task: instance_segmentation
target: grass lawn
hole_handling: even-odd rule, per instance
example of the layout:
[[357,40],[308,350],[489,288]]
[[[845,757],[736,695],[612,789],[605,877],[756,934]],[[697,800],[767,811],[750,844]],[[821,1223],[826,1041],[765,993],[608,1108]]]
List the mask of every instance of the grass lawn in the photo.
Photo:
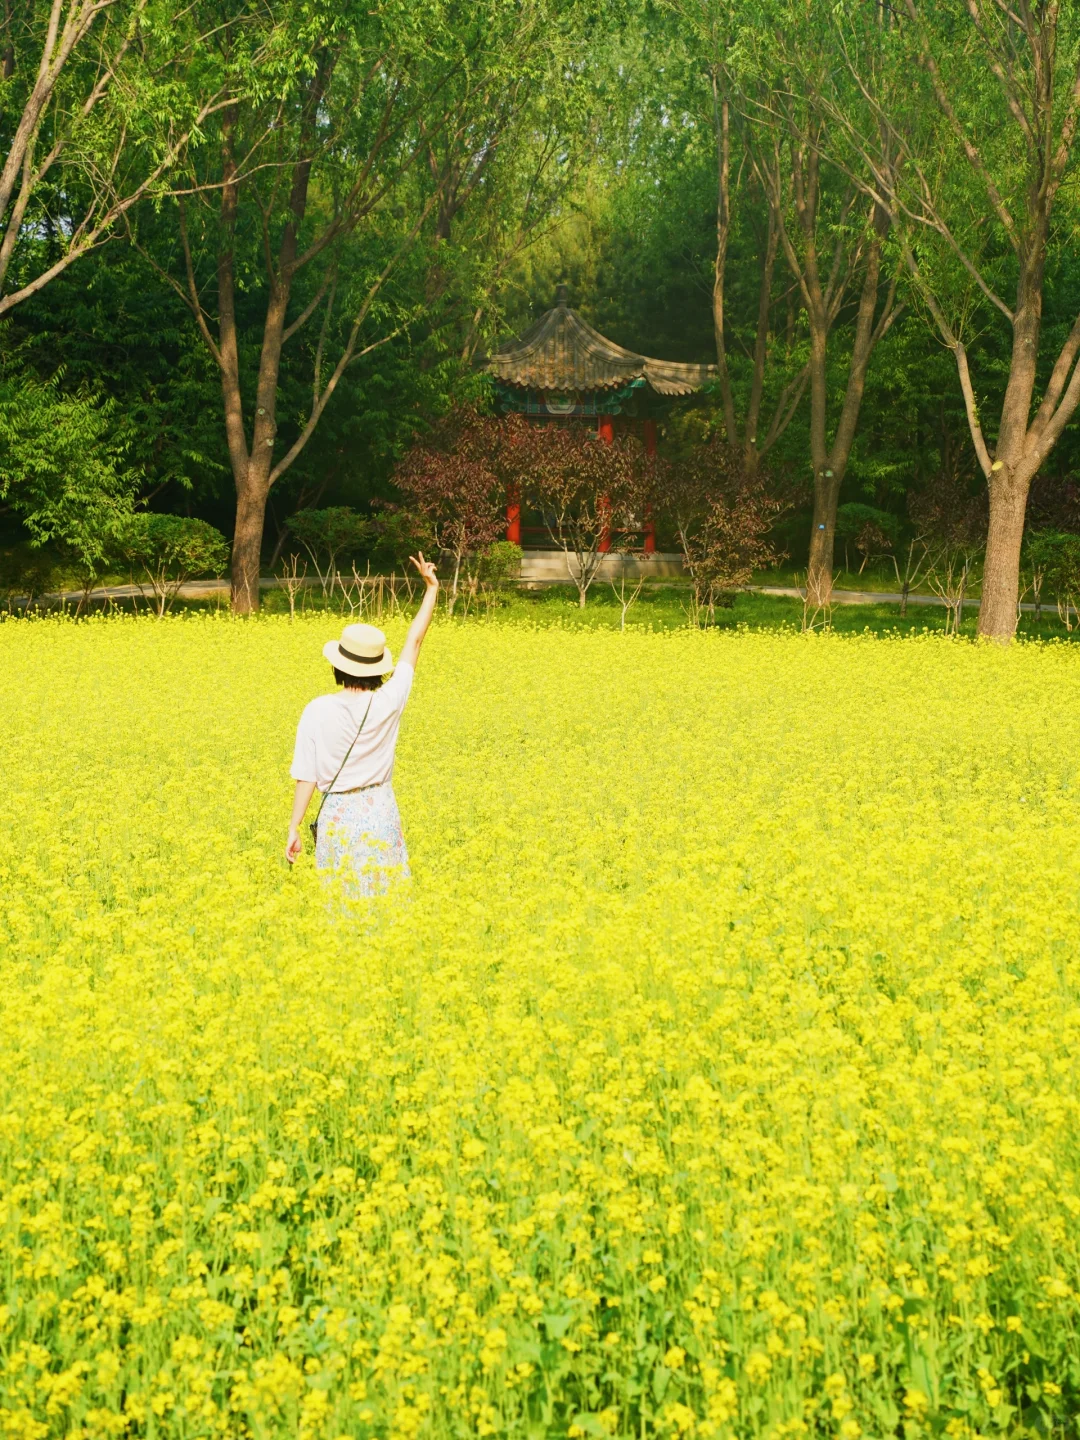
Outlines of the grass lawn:
[[[901,585],[892,566],[880,563],[868,564],[865,570],[860,574],[857,568],[849,569],[843,565],[841,551],[837,556],[837,567],[834,573],[834,585],[835,589],[873,592],[900,593]],[[777,569],[760,572],[754,576],[754,583],[761,585],[802,586],[806,582],[806,566],[798,569],[786,564]],[[977,570],[969,583],[969,595],[977,599],[980,593],[981,576]],[[933,593],[923,577],[911,589],[912,594],[929,595]]]

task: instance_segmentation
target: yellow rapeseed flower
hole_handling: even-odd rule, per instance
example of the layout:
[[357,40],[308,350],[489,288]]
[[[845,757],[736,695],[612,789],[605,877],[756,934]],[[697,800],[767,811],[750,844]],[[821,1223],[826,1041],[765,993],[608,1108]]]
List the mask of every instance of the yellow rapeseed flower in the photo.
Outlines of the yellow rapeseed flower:
[[[1080,707],[1080,652],[1065,644],[986,648],[937,640],[780,634],[614,633],[491,623],[434,627],[402,727],[396,778],[414,878],[376,903],[351,904],[316,874],[308,853],[291,872],[282,858],[294,724],[304,703],[326,685],[322,618],[0,622],[0,746],[8,823],[0,832],[0,1251],[7,1283],[0,1314],[0,1430],[12,1440],[121,1437],[442,1440],[454,1435],[793,1437],[824,1430],[848,1440],[898,1424],[967,1438],[997,1431],[1033,1402],[1029,1346],[1045,1374],[1068,1377],[1074,1356],[1080,1042],[1080,779],[1073,736]],[[1067,1408],[1048,1379],[1038,1403]]]

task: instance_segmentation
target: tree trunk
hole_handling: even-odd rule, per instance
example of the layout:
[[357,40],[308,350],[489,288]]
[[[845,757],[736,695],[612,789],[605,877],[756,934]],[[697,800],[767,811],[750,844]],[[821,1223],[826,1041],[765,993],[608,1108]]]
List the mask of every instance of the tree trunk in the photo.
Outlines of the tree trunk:
[[261,553],[268,489],[249,476],[243,483],[237,482],[237,503],[231,562],[231,603],[233,612],[239,614],[252,613],[258,609]]
[[1037,375],[1036,369],[1041,329],[1047,226],[1044,219],[1027,238],[1021,252],[1009,379],[1005,393],[994,461],[987,476],[989,497],[989,523],[978,634],[1007,644],[1015,634],[1018,611],[1020,558],[1028,494],[1041,460],[1041,445],[1031,432],[1030,416]]
[[806,308],[811,327],[811,448],[815,477],[814,512],[807,585],[808,597],[815,606],[827,604],[831,594],[836,516],[839,495],[857,428],[869,365],[874,347],[891,322],[894,311],[891,292],[877,327],[873,325],[879,290],[882,239],[888,225],[888,216],[876,207],[871,219],[874,237],[869,248],[861,292],[843,405],[831,446],[825,455],[826,437],[827,389],[826,355],[828,335],[832,322],[824,303],[817,303],[820,290],[815,270],[809,277],[808,294],[816,302]]
[[[311,160],[306,153],[293,164],[287,219],[281,235],[275,264],[271,256],[267,216],[263,215],[263,236],[269,289],[261,344],[249,449],[244,416],[236,300],[235,237],[239,216],[241,178],[233,153],[233,136],[239,117],[238,107],[230,107],[223,120],[220,236],[217,263],[218,309],[218,343],[211,341],[204,322],[200,322],[220,370],[226,438],[237,496],[233,542],[231,603],[234,613],[245,614],[258,609],[261,554],[267,501],[272,480],[279,374],[285,335],[285,324],[297,260],[298,238],[306,211]],[[310,85],[307,108],[313,118],[326,79],[320,69]],[[202,315],[197,295],[192,296],[196,313]],[[187,231],[182,229],[186,254]]]
[[730,111],[727,96],[721,94],[719,72],[714,69],[711,79],[717,172],[717,205],[716,216],[717,248],[714,269],[712,300],[715,346],[727,443],[737,443],[734,401],[726,352],[725,327],[725,294],[726,260],[730,228]]
[[1029,482],[1018,483],[1004,468],[992,473],[989,485],[989,523],[978,627],[979,636],[1007,643],[1013,637],[1016,627],[1019,584],[1019,569]]
[[[781,436],[794,413],[802,387],[796,382],[784,388],[775,406],[764,441],[759,433],[769,351],[769,323],[774,275],[779,243],[779,229],[766,192],[766,237],[762,252],[751,386],[742,429],[738,420],[725,339],[726,262],[731,229],[730,165],[730,101],[721,88],[720,70],[714,70],[711,76],[717,175],[716,237],[717,242],[712,291],[712,307],[718,375],[725,432],[728,443],[742,450],[745,477],[752,478],[758,471],[761,458]],[[796,385],[795,403],[788,407]]]
[[813,312],[820,307],[808,305],[807,310],[811,333],[810,385],[811,401],[810,443],[814,480],[814,498],[807,580],[807,600],[815,608],[827,605],[831,596],[834,556],[836,513],[839,483],[827,461],[825,425],[827,404],[826,355],[827,326],[823,314]]
[[[743,444],[743,461],[745,474],[749,479],[756,475],[760,459],[758,432],[761,413],[769,335],[769,316],[773,281],[779,238],[773,207],[767,206],[767,233],[760,276],[758,313],[754,348],[752,377]],[[728,443],[737,443],[737,436],[731,435]]]
[[828,467],[822,466],[815,472],[813,521],[811,534],[807,583],[807,600],[815,608],[824,607],[829,603],[832,591],[836,517],[840,480]]
[[452,583],[447,606],[448,615],[452,617],[455,609],[458,594],[461,559],[461,552],[455,553],[455,563]]

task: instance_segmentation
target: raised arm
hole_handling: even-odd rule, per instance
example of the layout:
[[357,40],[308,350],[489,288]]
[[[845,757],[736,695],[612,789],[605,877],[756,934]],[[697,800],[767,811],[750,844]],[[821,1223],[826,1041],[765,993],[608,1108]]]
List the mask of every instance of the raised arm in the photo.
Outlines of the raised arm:
[[421,551],[417,556],[409,556],[410,560],[424,581],[425,593],[419,610],[411,624],[398,661],[415,668],[421,645],[430,625],[434,613],[439,586],[434,563],[425,560]]

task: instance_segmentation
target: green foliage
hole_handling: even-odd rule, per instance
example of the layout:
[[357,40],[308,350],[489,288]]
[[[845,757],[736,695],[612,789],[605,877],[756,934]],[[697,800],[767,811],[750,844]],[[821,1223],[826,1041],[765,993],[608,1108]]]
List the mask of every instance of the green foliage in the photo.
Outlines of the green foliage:
[[867,525],[875,527],[893,543],[899,538],[902,528],[902,522],[899,516],[872,506],[856,502],[850,502],[838,507],[836,523],[836,533],[839,538],[845,540],[855,540]]
[[360,551],[366,547],[375,532],[371,521],[358,514],[350,506],[334,506],[322,509],[297,511],[288,522],[289,533],[303,546],[318,574],[324,597],[334,587],[340,564],[355,561]]
[[[61,368],[68,390],[86,389],[109,400],[112,433],[123,442],[129,465],[140,473],[143,492],[152,496],[157,510],[196,505],[207,519],[226,519],[217,506],[228,471],[228,459],[217,411],[220,404],[220,381],[207,353],[201,348],[181,298],[150,276],[145,261],[133,247],[116,242],[53,281],[46,290],[21,305],[10,322],[10,334],[24,365],[44,380]],[[163,240],[163,219],[150,210],[139,217],[137,234],[140,245],[153,249]]]
[[[95,251],[140,200],[161,195],[181,157],[202,139],[202,124],[221,102],[220,76],[207,69],[204,35],[237,35],[236,17],[212,5],[175,6],[167,0],[73,0],[61,6],[50,0],[29,0],[6,8],[3,23],[3,82],[0,86],[0,131],[4,135],[0,186],[0,314],[5,315],[52,284],[68,267]],[[239,94],[234,73],[230,90]]]
[[17,598],[27,607],[39,596],[52,588],[55,582],[55,565],[48,554],[40,549],[24,544],[18,544],[0,549],[0,596],[9,609]]
[[62,371],[43,381],[8,364],[0,368],[0,497],[20,519],[34,545],[57,541],[83,569],[91,570],[103,560],[111,542],[130,515],[138,475],[125,465],[125,446],[114,430],[115,403],[99,398],[84,384],[71,393],[62,389]]
[[487,547],[479,558],[477,570],[479,582],[496,588],[506,584],[508,580],[517,576],[520,571],[523,557],[523,552],[520,546],[510,541],[502,540],[494,542]]
[[164,614],[181,586],[190,579],[204,575],[220,575],[228,564],[229,548],[224,536],[204,520],[166,514],[140,512],[127,520],[116,542],[116,554],[146,576],[157,600],[159,616]]
[[396,507],[381,509],[373,518],[373,536],[370,553],[371,562],[374,568],[381,572],[407,568],[408,556],[420,550],[427,550],[430,555],[436,548],[435,536],[430,524],[425,517],[410,509]]
[[308,551],[314,561],[327,558],[333,565],[341,554],[357,554],[372,536],[372,523],[348,506],[334,506],[315,510],[300,510],[291,516],[288,525],[289,531]]
[[1080,596],[1080,535],[1052,530],[1029,532],[1025,540],[1024,557],[1029,567],[1041,573],[1044,585],[1055,598],[1070,604]]
[[[493,343],[548,308],[557,281],[569,280],[572,302],[606,334],[640,352],[702,362],[716,358],[710,295],[717,242],[714,68],[745,98],[789,75],[830,82],[829,103],[857,122],[852,76],[824,65],[839,24],[887,92],[911,121],[906,140],[924,157],[943,145],[930,178],[958,236],[996,287],[1007,292],[1016,258],[982,223],[974,179],[932,105],[909,26],[873,31],[860,4],[804,11],[789,0],[622,3],[599,14],[582,0],[484,1],[465,10],[434,0],[395,0],[387,7],[283,3],[244,18],[209,2],[178,13],[157,1],[115,0],[76,50],[38,135],[38,159],[62,140],[62,156],[36,187],[19,232],[6,289],[29,284],[65,256],[74,220],[102,194],[101,177],[130,194],[216,89],[230,85],[240,104],[232,136],[237,157],[261,156],[273,136],[274,164],[247,168],[232,246],[240,390],[249,443],[273,267],[292,210],[285,176],[306,122],[303,102],[317,73],[326,81],[298,249],[329,240],[293,277],[288,322],[312,313],[284,346],[276,386],[275,462],[298,445],[311,414],[314,375],[331,370],[374,284],[359,343],[309,441],[272,485],[271,518],[285,546],[300,535],[289,514],[345,508],[376,517],[362,542],[341,549],[389,570],[432,537],[393,509],[395,463],[460,400],[482,398],[488,383],[477,363]],[[3,379],[0,494],[36,544],[46,542],[84,577],[101,567],[116,506],[122,514],[138,491],[159,510],[186,509],[228,531],[235,487],[222,418],[220,369],[191,312],[178,202],[163,183],[127,216],[131,244],[117,236],[18,304],[7,332],[19,366]],[[932,489],[949,453],[970,448],[953,358],[928,329],[929,314],[892,245],[885,259],[908,309],[875,350],[841,499],[882,515],[904,510],[905,491]],[[762,265],[769,237],[752,125],[734,106],[725,321],[736,410],[746,413]],[[920,266],[964,336],[986,414],[998,404],[1010,366],[1007,327],[939,233],[912,231]],[[970,50],[941,50],[946,81],[1014,209],[1024,173],[995,91]],[[806,315],[781,245],[770,295],[764,418],[807,359]],[[196,287],[212,341],[218,337],[217,264],[225,227],[219,188],[183,202]],[[345,199],[358,159],[377,146],[386,92],[370,78],[374,55],[395,84],[401,132],[382,158],[381,196],[348,224]],[[1080,265],[1055,237],[1046,275],[1041,369],[1080,309]],[[38,0],[13,12],[14,70],[0,96],[9,137],[28,98],[48,6]],[[838,124],[828,129],[823,239],[847,241],[862,218],[843,210],[847,187],[832,159],[858,174],[857,134]],[[220,183],[226,110],[210,115],[172,172],[180,189]],[[714,433],[721,405],[707,394],[673,402],[660,412],[662,447],[672,454],[691,429]],[[808,478],[809,408],[804,400],[769,455],[776,477]],[[855,314],[853,290],[842,303],[829,344],[828,391],[841,397]],[[109,93],[80,121],[78,104],[97,63],[132,33]],[[1051,481],[1078,468],[1080,427],[1069,427],[1045,466]],[[933,38],[969,21],[938,0],[919,9]],[[801,554],[809,517],[799,512],[783,520],[782,548]],[[1071,28],[1054,65],[1071,65],[1077,36]],[[1056,213],[1068,221],[1076,201],[1066,185]]]
[[228,545],[220,532],[202,520],[166,514],[139,513],[131,516],[124,527],[117,544],[118,553],[135,563],[162,568],[169,577],[183,580],[205,574],[219,574],[228,561]]
[[[233,567],[245,575],[245,595],[258,566],[265,504],[271,485],[284,504],[307,510],[331,500],[370,499],[351,487],[380,469],[456,397],[481,390],[469,363],[488,335],[494,290],[509,260],[547,222],[576,149],[586,20],[591,8],[577,0],[484,0],[463,8],[434,0],[392,0],[388,5],[292,3],[253,11],[239,36],[226,26],[206,44],[206,65],[238,99],[206,119],[203,144],[191,156],[181,197],[162,205],[164,222],[143,249],[156,271],[191,307],[191,324],[221,373],[230,465],[246,518],[234,535]],[[221,197],[221,205],[189,199],[202,190]]]

